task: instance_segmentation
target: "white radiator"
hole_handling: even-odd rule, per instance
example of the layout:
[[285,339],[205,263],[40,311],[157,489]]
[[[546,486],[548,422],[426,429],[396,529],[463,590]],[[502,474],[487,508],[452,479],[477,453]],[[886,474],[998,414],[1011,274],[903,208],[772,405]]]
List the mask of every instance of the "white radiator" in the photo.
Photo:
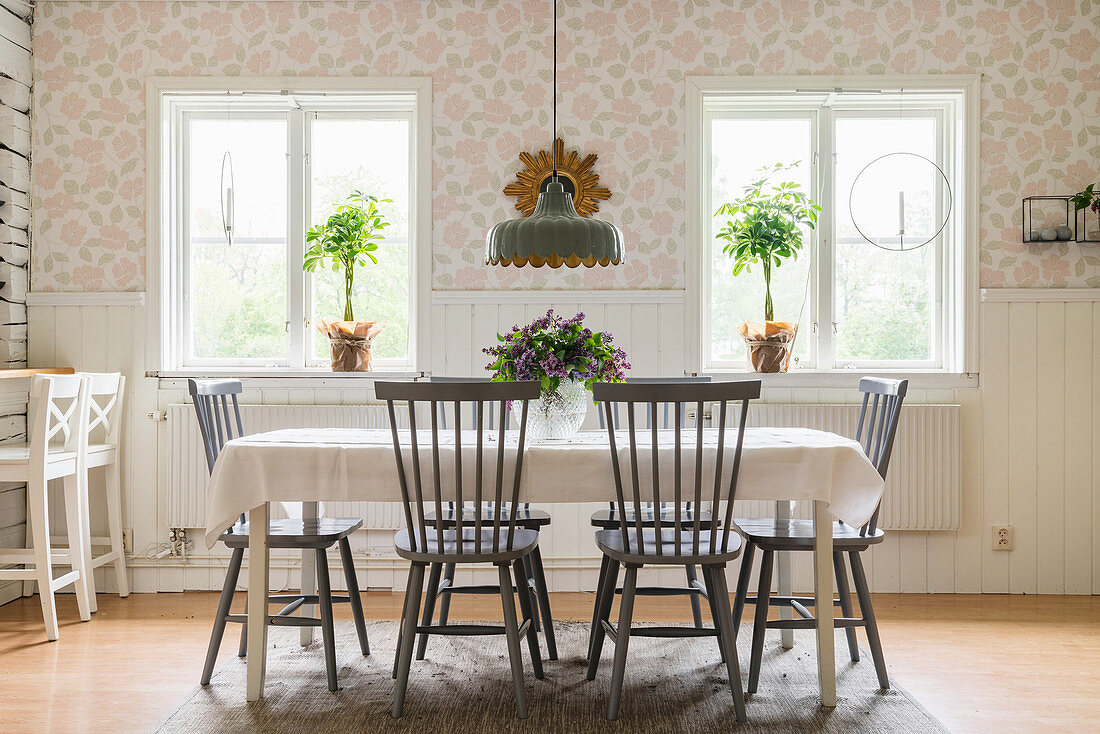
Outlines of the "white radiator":
[[[908,404],[903,406],[893,449],[879,521],[882,528],[897,530],[957,530],[960,526],[961,502],[961,446],[960,405]],[[854,437],[859,415],[859,405],[785,404],[752,403],[749,409],[748,426],[808,427]],[[743,502],[738,510],[742,516],[774,517],[774,502]],[[812,511],[809,506],[796,508],[794,516],[809,519]],[[727,425],[733,425],[738,412],[730,410],[727,416]]]
[[[206,490],[209,478],[197,419],[192,404],[170,404],[167,411],[168,453],[168,483],[167,510],[168,528],[204,528],[206,524]],[[385,403],[360,405],[241,405],[241,414],[246,433],[257,433],[287,428],[389,428]],[[331,517],[362,517],[366,528],[381,529],[398,529],[404,526],[400,505],[396,503],[362,502],[324,502],[324,514]],[[272,505],[272,516],[277,519],[287,517],[282,506]]]

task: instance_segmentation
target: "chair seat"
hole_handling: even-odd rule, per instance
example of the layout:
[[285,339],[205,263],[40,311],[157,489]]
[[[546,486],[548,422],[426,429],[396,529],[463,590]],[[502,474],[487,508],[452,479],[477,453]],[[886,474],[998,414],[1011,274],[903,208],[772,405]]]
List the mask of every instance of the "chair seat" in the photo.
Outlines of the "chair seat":
[[[536,529],[547,526],[551,523],[551,516],[544,510],[521,506],[516,509],[517,526],[528,529]],[[457,513],[457,507],[443,507],[442,524],[444,528],[454,527]],[[475,507],[465,507],[463,515],[463,523],[473,523],[475,519]],[[425,511],[425,523],[429,526],[436,526],[436,515],[435,510]],[[487,520],[491,521],[493,516],[489,510],[483,510],[482,517],[483,522]],[[506,523],[511,511],[501,513],[502,520]]]
[[427,548],[421,548],[419,533],[415,536],[417,542],[414,550],[408,529],[397,532],[394,540],[396,551],[399,556],[413,561],[447,563],[479,563],[511,561],[526,556],[537,545],[539,534],[533,529],[515,528],[511,550],[507,550],[508,529],[502,525],[498,551],[493,551],[493,528],[483,528],[481,534],[481,551],[477,552],[475,529],[463,527],[460,554],[457,531],[444,529],[441,534],[438,530],[429,529],[426,535]]
[[[593,513],[590,520],[592,526],[605,529],[620,529],[621,516],[617,508],[605,507]],[[694,508],[681,508],[680,520],[682,525],[693,526],[696,522],[702,527],[711,527],[714,522],[709,511],[699,511]],[[643,527],[650,528],[655,527],[655,514],[653,506],[643,506],[641,520]],[[663,526],[673,527],[675,522],[675,510],[672,506],[661,509],[660,515]],[[627,509],[626,518],[628,526],[635,523],[635,512],[633,507]]]
[[[780,520],[766,519],[738,519],[733,522],[751,543],[767,550],[813,550],[815,537],[813,521],[800,519]],[[883,541],[885,534],[883,530],[877,529],[872,535],[860,536],[860,529],[843,523],[832,522],[834,548],[838,550],[858,550]]]
[[[13,443],[0,446],[0,464],[27,464],[30,460],[30,445],[26,443]],[[47,453],[47,461],[54,461],[75,460],[77,456],[77,451],[66,451],[60,446],[51,446]]]
[[[363,521],[359,518],[312,518],[308,519],[292,519],[273,521],[269,524],[268,543],[269,548],[327,548],[362,527]],[[220,540],[230,547],[248,547],[248,525],[238,523],[221,535]]]
[[683,531],[677,536],[674,529],[662,528],[660,541],[661,551],[659,556],[656,530],[643,528],[640,552],[635,530],[629,530],[630,552],[625,551],[621,530],[598,530],[595,534],[597,545],[604,554],[621,563],[648,565],[706,565],[724,563],[739,557],[742,547],[742,538],[730,531],[725,553],[721,551],[721,534],[716,539],[717,553],[709,553],[711,530],[700,531],[699,554],[693,556],[693,531]]

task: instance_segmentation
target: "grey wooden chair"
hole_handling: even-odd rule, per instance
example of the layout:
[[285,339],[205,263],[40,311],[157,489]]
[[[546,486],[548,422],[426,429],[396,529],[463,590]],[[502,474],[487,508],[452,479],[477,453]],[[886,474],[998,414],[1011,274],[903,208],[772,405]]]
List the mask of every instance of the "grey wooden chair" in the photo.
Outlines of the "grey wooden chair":
[[[706,586],[699,581],[697,568],[690,564],[685,566],[687,586],[637,587],[636,594],[640,596],[668,596],[685,595],[689,597],[694,624],[698,629],[703,627],[699,598],[706,595]],[[607,508],[598,509],[591,517],[590,524],[599,529],[613,529],[620,525],[615,503],[611,502]],[[675,378],[628,378],[624,381],[629,384],[686,384],[710,382],[711,376],[692,376]],[[680,509],[682,522],[690,525],[698,522],[704,529],[711,527],[712,517],[704,510],[697,511],[693,503],[689,502]],[[664,402],[659,404],[660,429],[672,429],[673,414],[672,403]],[[653,528],[655,523],[653,502],[642,502],[641,520],[643,528]],[[622,427],[622,417],[619,405],[612,405],[611,423],[617,430]],[[597,591],[601,588],[610,562],[608,557],[604,556],[601,562]],[[660,507],[661,521],[667,524],[673,521],[670,507],[664,502]],[[628,525],[635,523],[635,509],[633,505],[628,505],[626,521]],[[598,598],[593,610],[592,630],[595,630],[599,605]],[[679,415],[679,424],[682,429],[687,420],[686,410],[680,410]],[[601,410],[599,416],[600,428],[605,430],[607,421]],[[653,417],[646,411],[646,429],[651,428]],[[589,635],[589,655],[592,648],[593,634]],[[621,595],[621,588],[615,591]]]
[[[321,627],[329,691],[338,691],[332,602],[350,603],[361,651],[365,657],[370,654],[360,595],[348,537],[362,526],[362,519],[313,518],[269,522],[268,547],[275,549],[315,550],[318,594],[271,595],[268,601],[286,604],[277,614],[268,615],[268,623],[274,626]],[[211,472],[224,443],[244,435],[238,400],[243,387],[239,380],[189,380],[188,384],[203,439],[208,468]],[[209,685],[227,622],[242,624],[238,655],[243,658],[247,652],[247,615],[229,613],[249,538],[249,529],[243,513],[234,525],[220,536],[220,540],[233,550],[218,605],[201,679],[201,686]],[[348,592],[347,596],[333,596],[326,551],[334,545],[338,545]],[[292,614],[306,604],[320,606],[320,619]]]
[[[468,635],[501,634],[506,635],[519,719],[528,717],[520,647],[523,636],[527,638],[536,678],[543,678],[542,665],[524,561],[537,547],[538,531],[518,526],[520,488],[529,400],[539,397],[539,382],[496,382],[473,381],[452,383],[410,382],[376,382],[376,397],[387,401],[406,526],[394,536],[397,555],[411,561],[395,664],[395,695],[392,714],[396,718],[402,714],[416,634]],[[431,564],[491,563],[497,566],[504,625],[417,624],[426,568]],[[456,514],[454,528],[429,526],[424,504],[433,503],[437,519],[443,515],[444,494],[460,508],[469,496],[463,492],[462,405],[473,403],[476,414],[472,523],[462,512]],[[445,487],[441,477],[439,403],[454,407],[454,487]],[[430,457],[422,457],[416,423],[418,404],[426,404],[430,418]],[[519,429],[516,443],[504,440],[507,417],[505,406],[510,400],[519,412]],[[490,450],[486,460],[486,424],[483,419],[487,403],[496,403],[497,430],[489,434]],[[409,403],[409,428],[399,432],[395,417],[395,402]],[[517,620],[513,596],[513,574],[523,620]],[[506,478],[505,466],[508,453],[514,454],[512,478]],[[506,517],[494,510],[507,501],[510,511]],[[424,466],[432,466],[425,478]]]
[[[607,718],[614,721],[618,715],[630,637],[716,637],[726,665],[737,721],[747,720],[724,567],[741,554],[742,541],[731,523],[749,402],[760,396],[760,380],[732,382],[703,383],[595,384],[593,397],[604,405],[614,476],[619,528],[597,530],[595,539],[602,553],[610,559],[602,588],[598,591],[599,607],[587,675],[588,680],[595,679],[605,636],[610,636],[616,646]],[[648,565],[700,565],[715,627],[631,627],[638,569]],[[673,403],[675,437],[671,486],[661,484],[661,459],[656,448],[658,440],[657,413],[660,403]],[[689,502],[701,507],[704,481],[709,485],[711,517],[720,518],[720,503],[725,503],[725,521],[703,529],[700,523],[685,523],[679,509]],[[719,414],[715,467],[704,469],[703,403],[715,403]],[[629,440],[629,460],[627,468],[621,467],[613,418],[616,404],[625,405]],[[644,527],[640,513],[629,514],[629,506],[640,507],[644,499],[659,507],[662,501],[672,504],[671,525],[656,512],[652,529]],[[644,404],[650,412],[647,469],[639,459],[639,434],[647,431],[636,426],[635,407]],[[621,565],[626,567],[617,628],[608,621]],[[680,420],[685,404],[696,403],[696,424],[685,438]],[[739,424],[735,431],[726,431],[727,406],[740,402]],[[688,448],[693,491],[685,485],[683,453]],[[639,476],[649,474],[649,495],[644,495]],[[735,434],[734,446],[730,450],[730,432]],[[729,462],[728,481],[724,465]]]
[[[748,688],[749,693],[757,691],[766,629],[813,629],[816,622],[808,608],[816,603],[813,597],[778,596],[770,594],[775,553],[785,551],[813,552],[816,533],[811,520],[735,519],[735,523],[745,537],[746,545],[737,585],[733,616],[735,625],[739,625],[745,604],[756,604],[753,632]],[[834,604],[839,605],[843,616],[834,620],[835,627],[845,629],[851,660],[858,663],[859,655],[855,627],[863,627],[866,632],[880,687],[889,690],[889,681],[865,572],[860,557],[861,552],[883,541],[885,533],[878,525],[879,508],[869,521],[858,529],[839,521],[833,524],[834,570],[837,581],[838,597]],[[859,385],[863,398],[855,436],[882,477],[886,477],[908,381],[873,378],[863,378]],[[761,563],[757,596],[748,596],[747,592],[756,548],[761,550]],[[854,618],[844,554],[849,556],[853,580],[860,608],[860,616]],[[767,620],[770,606],[790,606],[797,616],[793,619]]]
[[[454,581],[457,567],[455,563],[443,564],[430,564],[422,621],[422,625],[430,625],[433,620],[435,605],[439,603],[438,625],[448,625],[450,608],[451,594],[499,594],[499,588],[495,584],[472,585],[456,585]],[[535,631],[544,631],[548,658],[554,661],[558,658],[546,578],[541,554],[537,545],[529,556],[524,558],[527,584],[534,593],[537,612],[534,617]],[[551,518],[549,513],[525,502],[520,504],[517,513],[517,526],[538,531],[550,525]],[[456,524],[456,502],[445,502],[439,521],[434,510],[430,509],[425,512],[425,521],[431,527],[440,526],[451,530]],[[488,383],[489,379],[431,376],[431,382],[439,384],[453,384]],[[421,633],[418,637],[416,660],[425,659],[429,636]],[[447,430],[448,406],[441,402],[437,409],[441,429]],[[497,405],[491,402],[485,405],[487,425],[492,428]],[[475,404],[467,404],[469,426],[476,429],[478,422]],[[464,502],[462,522],[471,523],[474,518],[474,510]],[[508,502],[498,506],[503,517],[507,517],[511,510]],[[485,510],[490,515],[494,506],[489,502]]]

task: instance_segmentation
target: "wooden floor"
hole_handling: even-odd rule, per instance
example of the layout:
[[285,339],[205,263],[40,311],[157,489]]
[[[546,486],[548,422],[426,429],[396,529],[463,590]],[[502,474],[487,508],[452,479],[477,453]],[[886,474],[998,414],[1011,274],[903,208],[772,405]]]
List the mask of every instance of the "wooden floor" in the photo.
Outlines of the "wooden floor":
[[[891,677],[955,732],[1025,732],[1100,731],[1100,597],[903,595],[878,595],[874,598]],[[144,732],[175,706],[197,683],[217,598],[213,593],[133,595],[126,601],[101,594],[98,612],[90,623],[79,623],[72,595],[60,596],[61,640],[45,642],[37,597],[18,600],[0,608],[0,730],[18,732]],[[691,617],[683,599],[639,598],[635,612],[638,620],[685,621]],[[591,614],[592,594],[556,593],[551,602],[557,620],[588,620]],[[451,618],[499,619],[499,608],[488,598],[456,597]],[[400,595],[386,592],[365,593],[365,613],[372,619],[398,619]]]

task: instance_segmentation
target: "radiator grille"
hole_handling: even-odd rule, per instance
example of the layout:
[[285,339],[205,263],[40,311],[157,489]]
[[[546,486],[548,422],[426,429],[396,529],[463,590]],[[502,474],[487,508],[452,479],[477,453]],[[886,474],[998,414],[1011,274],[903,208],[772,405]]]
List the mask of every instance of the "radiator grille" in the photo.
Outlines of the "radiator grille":
[[[168,480],[167,515],[169,527],[204,528],[206,524],[206,492],[209,476],[205,461],[201,437],[193,407],[189,404],[170,404],[167,409],[168,431]],[[248,434],[289,428],[389,428],[386,404],[361,405],[241,405],[242,422]],[[324,514],[333,517],[363,517],[365,527],[379,529],[397,529],[403,526],[403,516],[398,503],[360,502],[324,502]],[[277,519],[286,517],[285,507],[272,505],[272,516]]]
[[[904,404],[887,478],[879,524],[887,530],[958,530],[961,518],[961,448],[960,405]],[[749,409],[748,426],[806,427],[854,437],[859,415],[859,405],[785,404],[753,403]],[[774,517],[774,502],[739,502],[739,516]],[[794,516],[808,519],[813,516],[808,502],[807,506],[795,508]],[[730,411],[728,426],[736,422],[736,411]]]

